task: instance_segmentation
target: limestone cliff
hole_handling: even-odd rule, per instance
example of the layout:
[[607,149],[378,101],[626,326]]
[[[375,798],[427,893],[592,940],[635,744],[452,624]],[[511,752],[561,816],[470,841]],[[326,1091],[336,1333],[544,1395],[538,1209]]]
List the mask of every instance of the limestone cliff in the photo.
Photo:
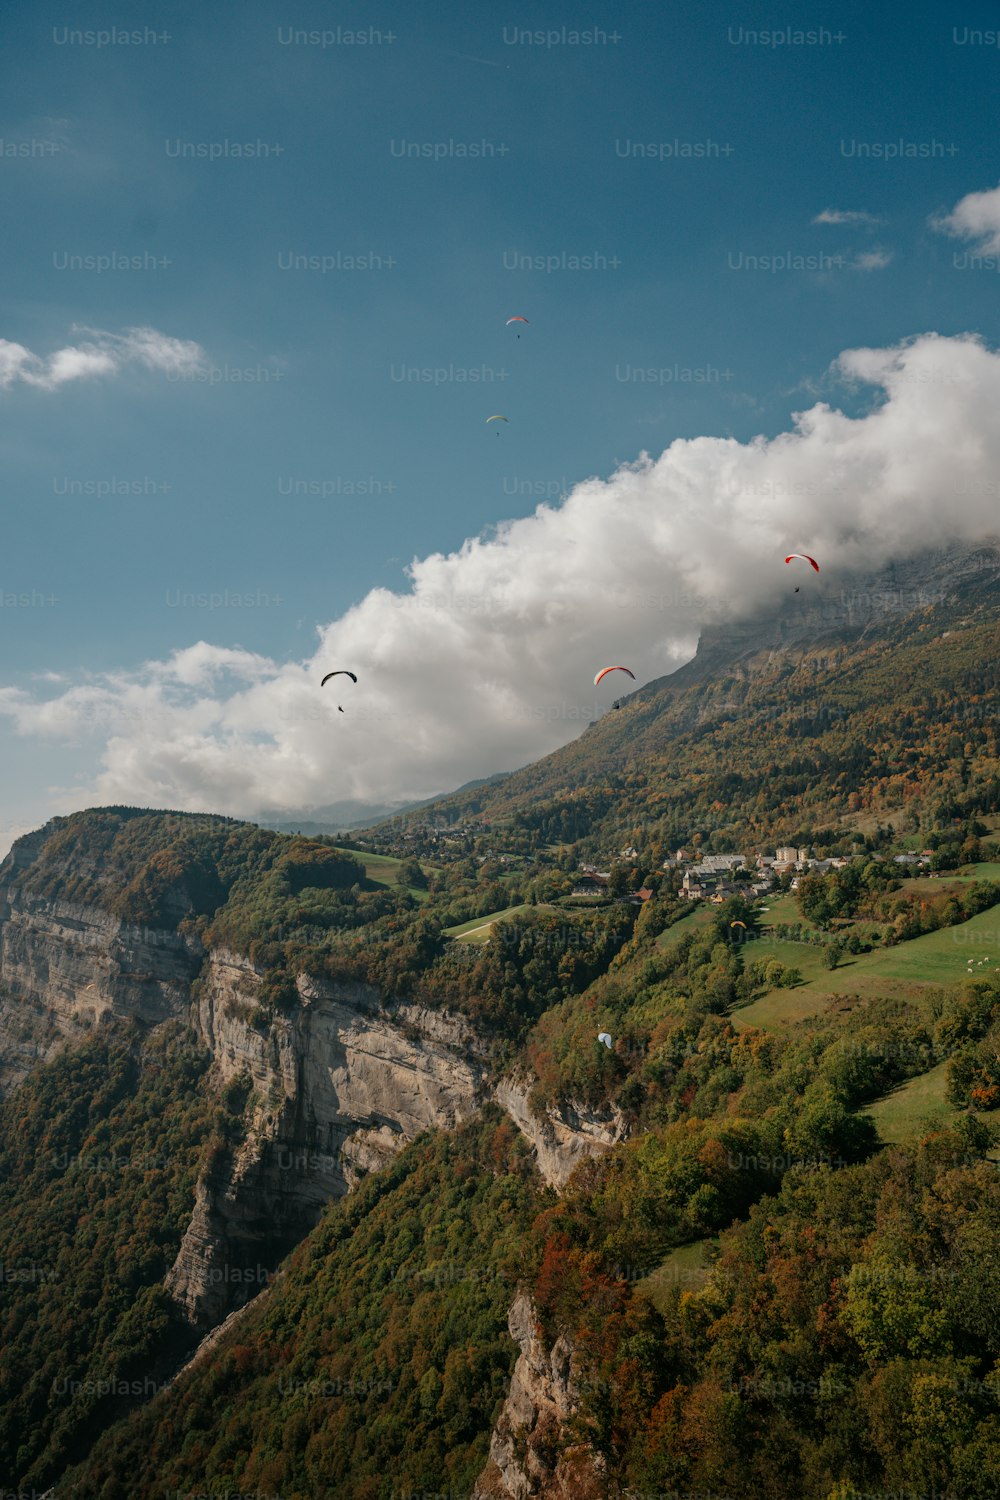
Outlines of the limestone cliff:
[[486,1046],[469,1022],[455,1015],[381,996],[371,986],[298,976],[298,1004],[259,1027],[262,976],[245,955],[205,945],[180,919],[187,913],[180,896],[163,926],[136,926],[111,913],[116,889],[101,882],[100,856],[87,845],[79,858],[91,879],[88,900],[45,851],[47,829],[19,840],[0,868],[0,1092],[14,1088],[32,1067],[84,1038],[95,1026],[137,1021],[145,1032],[171,1020],[190,1026],[213,1060],[212,1083],[220,1091],[237,1079],[245,1083],[247,1096],[240,1143],[215,1149],[198,1183],[191,1218],[166,1285],[191,1327],[205,1333],[263,1289],[282,1256],[314,1226],[326,1204],[351,1190],[368,1172],[382,1169],[403,1146],[424,1130],[455,1127],[493,1095],[535,1147],[540,1173],[550,1185],[561,1189],[581,1157],[607,1149],[624,1135],[624,1121],[568,1104],[539,1116],[529,1105],[530,1079],[490,1079]]
[[616,1109],[603,1116],[581,1105],[567,1102],[538,1114],[530,1102],[531,1081],[522,1076],[512,1076],[501,1080],[494,1092],[495,1100],[510,1116],[533,1146],[538,1170],[548,1185],[558,1190],[563,1189],[580,1160],[604,1152],[626,1137],[629,1130],[624,1116]]
[[135,1018],[150,1025],[187,1015],[191,982],[199,971],[204,954],[196,938],[183,938],[178,932],[128,925],[99,907],[30,896],[12,889],[1,877],[14,866],[11,856],[0,869],[0,1095],[7,1092],[38,1062],[49,1060],[61,1047],[78,1040],[106,1018]]
[[715,674],[738,675],[739,666],[789,649],[811,647],[817,642],[863,639],[873,631],[876,635],[887,619],[909,615],[947,602],[954,607],[972,609],[978,600],[995,590],[1000,572],[1000,544],[994,539],[975,546],[967,544],[936,550],[871,571],[825,570],[818,580],[810,577],[800,596],[784,595],[778,609],[753,617],[707,626],[702,630],[695,658],[670,676],[646,684],[632,696],[632,702],[650,699],[667,682],[679,687],[712,679]]
[[508,1328],[520,1351],[511,1381],[511,1388],[491,1438],[489,1459],[474,1487],[472,1500],[591,1500],[601,1500],[609,1493],[604,1460],[586,1442],[567,1442],[567,1425],[580,1409],[581,1390],[575,1374],[573,1350],[561,1337],[548,1349],[537,1333],[535,1310],[529,1297],[519,1293],[509,1311]]
[[401,1003],[382,1004],[376,991],[361,984],[335,985],[303,977],[298,981],[301,1006],[288,1017],[277,1017],[265,1036],[249,1020],[260,978],[248,961],[232,953],[212,951],[192,1009],[192,1024],[213,1055],[222,1083],[247,1076],[252,1084],[243,1145],[213,1166],[200,1183],[192,1219],[166,1285],[193,1324],[209,1328],[265,1282],[276,1247],[290,1247],[316,1223],[325,1204],[349,1191],[367,1172],[384,1167],[402,1147],[425,1129],[454,1127],[482,1103],[481,1044],[462,1020]]

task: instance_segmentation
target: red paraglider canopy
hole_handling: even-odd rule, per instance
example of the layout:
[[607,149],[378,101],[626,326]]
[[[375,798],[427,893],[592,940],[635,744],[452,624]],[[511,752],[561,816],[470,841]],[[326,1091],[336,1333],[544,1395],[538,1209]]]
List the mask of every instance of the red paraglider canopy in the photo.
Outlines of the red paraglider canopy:
[[615,671],[623,671],[635,681],[635,674],[628,668],[624,666],[610,666],[600,671],[595,677],[594,682],[595,687],[599,684],[603,677],[609,673]]

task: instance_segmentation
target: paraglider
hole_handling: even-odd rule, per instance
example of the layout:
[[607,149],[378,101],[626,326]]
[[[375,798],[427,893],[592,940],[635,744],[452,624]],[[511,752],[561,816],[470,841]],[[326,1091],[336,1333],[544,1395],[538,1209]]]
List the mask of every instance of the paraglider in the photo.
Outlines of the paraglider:
[[816,572],[820,571],[818,563],[810,556],[805,554],[791,554],[785,557],[786,565],[795,559],[807,561]]
[[730,922],[731,928],[736,926],[742,927],[746,932],[747,928],[746,923],[738,919]]
[[598,1041],[603,1043],[610,1051],[612,1048],[612,1038],[607,1032],[598,1033]]
[[[515,315],[507,320],[506,326],[516,323],[522,323],[526,324],[530,321],[524,317],[519,315]],[[520,334],[518,333],[517,337],[520,338]]]
[[599,671],[594,680],[594,687],[598,685],[604,676],[613,671],[622,671],[635,681],[635,674],[628,668],[624,666],[616,665],[605,668]]
[[[328,681],[338,675],[347,675],[356,685],[357,681],[356,674],[346,669],[339,669],[325,675],[321,681],[321,688]],[[342,706],[338,705],[338,711],[344,713]]]
[[[509,420],[506,416],[497,414],[498,415],[492,415],[486,419],[487,424],[488,424],[494,421],[502,421],[509,424]],[[499,437],[499,430],[498,428],[497,436]]]

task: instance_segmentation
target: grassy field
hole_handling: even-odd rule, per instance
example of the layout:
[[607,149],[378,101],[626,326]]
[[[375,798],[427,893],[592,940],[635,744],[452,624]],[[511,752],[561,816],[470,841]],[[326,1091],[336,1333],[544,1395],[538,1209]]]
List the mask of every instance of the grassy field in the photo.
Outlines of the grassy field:
[[527,905],[520,904],[485,916],[478,917],[469,921],[443,930],[443,936],[450,938],[471,943],[485,943],[488,939],[493,924],[500,920],[505,920],[525,912],[547,910],[540,905],[533,908]]
[[655,941],[655,946],[661,948],[704,926],[711,920],[712,908],[700,905],[682,917],[666,930],[658,935]]
[[[878,949],[869,954],[845,956],[836,970],[822,969],[821,950],[805,944],[773,943],[763,938],[752,945],[754,957],[767,955],[773,947],[776,957],[800,967],[808,982],[794,990],[776,990],[733,1014],[733,1025],[772,1027],[819,1013],[834,996],[857,995],[862,997],[893,996],[916,1000],[927,987],[956,984],[967,977],[970,957],[974,974],[984,974],[1000,962],[1000,910],[994,907],[959,925],[932,933],[888,949]],[[977,959],[988,960],[977,967]]]
[[[339,852],[350,855],[363,865],[366,877],[373,882],[390,887],[399,885],[398,874],[403,861],[395,857],[376,854],[368,851],[343,848],[338,846]],[[409,894],[419,900],[428,900],[428,892],[412,887],[405,887]]]
[[[821,949],[810,944],[775,941],[765,937],[752,943],[746,956],[761,958],[772,956],[801,970],[806,982],[792,990],[775,989],[750,1006],[733,1012],[731,1019],[737,1030],[749,1026],[774,1029],[814,1016],[839,999],[850,997],[900,996],[916,1002],[931,987],[953,985],[971,977],[983,976],[1000,963],[1000,908],[993,908],[958,926],[943,929],[888,949],[877,949],[868,954],[844,955],[836,971],[824,968]],[[946,1100],[947,1063],[943,1063],[912,1079],[862,1111],[874,1120],[881,1139],[889,1145],[918,1139],[928,1126],[945,1126],[960,1114]],[[983,862],[961,874],[949,874],[941,880],[904,879],[903,888],[937,894],[975,879],[1000,879],[1000,865]],[[793,895],[769,901],[771,922],[793,922],[799,919]]]
[[368,851],[337,846],[340,852],[350,855],[365,865],[366,869],[370,867],[374,870],[379,868],[398,867],[403,861],[397,857],[382,855]]
[[823,949],[817,945],[764,936],[753,940],[743,946],[744,962],[776,959],[786,966],[799,969],[807,983],[816,980],[829,971],[825,970],[823,960]]
[[957,1118],[960,1112],[947,1103],[945,1096],[947,1063],[943,1062],[926,1073],[912,1079],[861,1112],[874,1120],[882,1140],[887,1143],[900,1144],[919,1138],[924,1132],[924,1123],[930,1121],[939,1127]]
[[800,914],[798,908],[796,895],[790,892],[773,894],[763,898],[763,904],[770,909],[764,914],[765,920],[763,925],[796,924],[807,930],[816,930],[814,924]]
[[917,891],[938,898],[952,890],[977,881],[1000,881],[1000,862],[981,862],[974,865],[964,866],[961,870],[938,872],[935,876],[907,877],[902,879],[901,886],[905,891]]
[[[989,880],[1000,881],[1000,862],[982,862],[975,865],[967,867],[956,873],[957,878],[963,880]],[[950,871],[946,873],[945,879],[955,878]]]
[[635,1283],[636,1292],[644,1293],[657,1309],[663,1310],[663,1304],[673,1289],[694,1290],[703,1285],[709,1273],[709,1267],[706,1260],[706,1251],[718,1247],[718,1241],[710,1237],[689,1243],[674,1250],[661,1265]]

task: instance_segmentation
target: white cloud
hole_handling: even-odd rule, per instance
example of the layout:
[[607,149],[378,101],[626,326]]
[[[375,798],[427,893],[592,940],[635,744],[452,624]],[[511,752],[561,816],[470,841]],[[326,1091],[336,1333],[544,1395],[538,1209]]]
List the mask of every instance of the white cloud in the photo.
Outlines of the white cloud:
[[20,378],[47,389],[52,389],[67,382],[95,375],[111,374],[116,368],[116,362],[110,351],[89,347],[78,348],[73,346],[58,351],[49,357],[47,368],[41,376],[24,371]]
[[852,261],[848,262],[847,268],[866,272],[883,269],[889,265],[893,258],[893,253],[879,248],[870,251],[858,253]]
[[864,211],[838,210],[827,208],[812,219],[811,223],[842,226],[865,226],[874,227],[884,223],[883,219]]
[[[470,539],[454,554],[428,556],[410,565],[411,593],[375,589],[341,618],[319,627],[316,650],[306,661],[278,662],[225,644],[199,643],[158,661],[61,689],[51,683],[0,691],[0,710],[22,735],[88,745],[100,758],[97,777],[61,794],[60,810],[106,801],[258,816],[264,808],[299,812],[349,798],[384,803],[428,797],[477,776],[522,765],[575,737],[627,684],[591,685],[597,668],[616,661],[631,666],[640,683],[663,676],[692,656],[702,626],[773,610],[791,597],[785,553],[810,552],[823,571],[809,588],[838,590],[854,571],[867,572],[928,547],[978,539],[996,532],[996,474],[1000,465],[1000,357],[975,338],[928,334],[892,348],[846,350],[833,367],[837,378],[872,388],[872,408],[854,418],[821,401],[795,416],[790,430],[770,439],[680,438],[656,459],[643,455],[605,480],[588,479],[558,504],[499,526],[490,538]],[[344,677],[320,689],[321,675],[341,666],[358,672],[357,686]]]
[[931,226],[938,231],[958,238],[978,241],[975,247],[978,253],[1000,253],[1000,185],[993,189],[967,195],[960,200],[949,214],[931,220]]
[[49,392],[73,381],[117,373],[130,365],[138,365],[170,374],[195,372],[203,366],[206,354],[197,343],[173,338],[147,327],[130,328],[121,334],[75,326],[71,332],[88,336],[84,341],[60,349],[44,358],[11,341],[0,339],[0,389],[7,389],[17,381]]

